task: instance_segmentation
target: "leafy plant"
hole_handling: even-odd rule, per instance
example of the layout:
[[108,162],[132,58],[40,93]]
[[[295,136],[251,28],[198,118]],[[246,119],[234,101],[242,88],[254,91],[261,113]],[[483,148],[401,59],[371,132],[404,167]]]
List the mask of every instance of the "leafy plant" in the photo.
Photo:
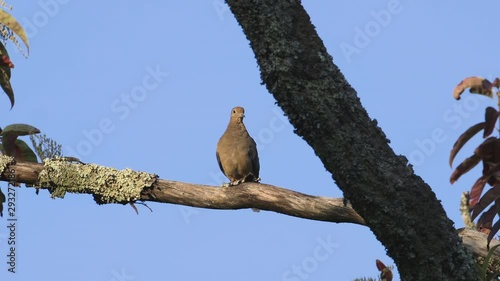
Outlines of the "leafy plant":
[[498,280],[499,275],[500,277],[500,272],[496,272],[492,273],[493,272],[488,272],[488,268],[495,251],[500,245],[500,244],[498,244],[490,249],[481,266],[478,264],[481,281],[489,281]]
[[55,141],[49,138],[45,134],[37,135],[33,135],[33,134],[29,136],[36,153],[42,161],[47,158],[62,157],[62,146]]
[[[500,219],[493,224],[494,216],[500,213],[500,139],[491,135],[495,128],[496,123],[499,118],[500,114],[497,110],[492,107],[485,108],[485,116],[484,121],[474,125],[467,129],[458,139],[455,143],[450,153],[449,163],[452,167],[453,160],[464,144],[480,131],[483,131],[483,138],[485,139],[475,150],[473,154],[456,167],[449,180],[452,184],[457,181],[460,177],[481,162],[483,165],[482,175],[474,184],[471,189],[469,202],[472,221],[481,214],[476,226],[481,231],[489,234],[487,239],[488,247],[491,240],[500,228]],[[493,83],[484,78],[478,77],[468,77],[456,86],[453,95],[455,99],[459,100],[462,93],[468,88],[470,92],[487,96],[493,98],[493,88],[500,88],[500,79],[496,78]],[[483,190],[487,183],[491,188],[483,194]],[[498,90],[495,94],[499,95]]]
[[377,278],[379,279],[369,278],[365,278],[367,277],[362,278],[358,278],[353,280],[354,281],[392,281],[393,277],[392,270],[393,267],[391,266],[387,267],[384,263],[377,259],[376,262],[377,269],[381,272],[379,277]]
[[[7,41],[11,41],[20,51],[26,58],[29,53],[29,49],[28,38],[25,31],[19,23],[8,13],[4,10],[0,9],[0,37],[2,42],[0,42],[0,86],[8,96],[11,104],[11,110],[14,105],[14,94],[12,86],[10,83],[11,73],[11,68],[14,68],[14,65],[11,61],[7,51],[4,45]],[[23,51],[18,42],[17,37],[19,37],[26,47],[26,52]],[[5,8],[5,4],[3,1],[1,6]]]
[[392,268],[386,267],[384,263],[377,259],[376,261],[376,265],[378,269],[381,273],[380,278],[381,281],[392,281],[393,277],[393,275],[391,269]]
[[40,133],[40,130],[30,125],[24,124],[13,124],[4,128],[4,129],[0,134],[2,142],[0,145],[0,151],[6,155],[14,157],[14,160],[18,161],[37,162],[37,158],[35,154],[31,148],[23,141],[17,138],[20,136],[25,136]]

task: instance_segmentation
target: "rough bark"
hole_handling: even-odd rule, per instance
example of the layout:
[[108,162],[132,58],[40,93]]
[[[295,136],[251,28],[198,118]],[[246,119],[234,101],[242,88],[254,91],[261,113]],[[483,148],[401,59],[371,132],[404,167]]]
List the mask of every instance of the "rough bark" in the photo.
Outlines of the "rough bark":
[[395,260],[402,280],[479,280],[471,254],[465,248],[437,198],[428,185],[407,166],[406,158],[396,155],[388,145],[388,140],[375,121],[370,119],[355,92],[335,65],[311,23],[308,15],[298,0],[226,0],[248,39],[260,67],[262,81],[288,117],[295,130],[314,150],[354,208],[364,219],[377,238],[386,248],[389,255]]

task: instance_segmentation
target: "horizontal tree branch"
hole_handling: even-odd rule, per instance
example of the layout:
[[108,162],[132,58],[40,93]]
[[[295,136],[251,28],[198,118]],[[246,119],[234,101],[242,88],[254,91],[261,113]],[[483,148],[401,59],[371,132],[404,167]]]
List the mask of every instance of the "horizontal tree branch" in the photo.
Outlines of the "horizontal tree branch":
[[[317,196],[313,196],[271,185],[258,183],[244,183],[237,186],[221,187],[195,184],[159,179],[150,186],[145,187],[141,192],[139,200],[144,201],[175,204],[210,209],[224,209],[229,210],[253,208],[275,212],[305,219],[339,223],[350,223],[365,225],[364,220],[349,205],[344,207],[343,198],[332,198]],[[7,164],[0,176],[0,180],[15,183],[22,183],[44,189],[57,188],[61,186],[53,185],[40,186],[39,176],[46,167],[41,163],[18,162]],[[486,235],[473,230],[467,229],[459,232],[467,248],[477,256],[485,257],[487,253],[486,246]],[[84,165],[67,162],[63,162],[59,169],[84,167]],[[499,241],[493,240],[490,245],[495,245]],[[111,186],[107,188],[115,188]]]
[[[462,238],[464,245],[476,256],[485,257],[488,253],[490,251],[487,247],[487,234],[468,228],[463,228],[458,230],[459,234]],[[499,244],[500,244],[500,241],[493,239],[490,243],[490,249]],[[495,249],[495,256],[500,257],[500,247]]]
[[[258,183],[244,183],[237,186],[221,187],[195,184],[159,179],[150,186],[145,187],[141,192],[139,200],[155,202],[176,204],[209,209],[235,209],[256,208],[262,210],[272,211],[291,216],[307,219],[340,223],[351,223],[365,225],[364,220],[349,206],[344,206],[343,198],[332,198],[317,196],[313,196],[290,190],[270,185]],[[70,184],[45,182],[41,187],[39,176],[44,169],[44,164],[24,162],[8,164],[0,176],[0,180],[27,184],[36,186],[44,189],[59,188]],[[85,165],[63,162],[59,169],[73,168]],[[79,192],[93,194],[87,191]],[[65,174],[65,172],[51,172]]]
[[177,204],[210,209],[236,209],[253,208],[270,211],[306,219],[340,223],[343,222],[365,225],[364,220],[349,206],[344,206],[343,198],[332,198],[317,196],[313,196],[290,190],[270,185],[258,183],[243,183],[237,186],[221,187],[193,184],[167,180],[159,180],[156,188],[153,189],[151,193],[145,192],[141,195],[141,200]]

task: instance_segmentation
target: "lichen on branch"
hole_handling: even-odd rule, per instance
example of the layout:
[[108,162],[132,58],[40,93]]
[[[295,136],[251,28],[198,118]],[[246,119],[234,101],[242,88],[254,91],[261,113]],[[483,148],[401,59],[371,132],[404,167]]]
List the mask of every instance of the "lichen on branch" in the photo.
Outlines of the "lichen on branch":
[[69,164],[61,158],[44,159],[44,169],[38,174],[39,183],[39,187],[48,187],[52,198],[58,197],[63,198],[66,192],[93,194],[95,199],[98,204],[134,202],[140,198],[141,192],[144,188],[151,187],[158,179],[157,175],[144,172],[137,172],[130,169],[118,170],[93,164]]
[[5,168],[10,164],[14,162],[14,158],[13,157],[1,154],[0,155],[0,174],[4,172]]

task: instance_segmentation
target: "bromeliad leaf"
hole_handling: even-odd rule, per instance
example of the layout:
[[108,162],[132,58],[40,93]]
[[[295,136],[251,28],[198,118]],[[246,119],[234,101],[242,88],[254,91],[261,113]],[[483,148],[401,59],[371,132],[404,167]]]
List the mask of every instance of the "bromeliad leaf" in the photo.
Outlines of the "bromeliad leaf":
[[485,126],[484,130],[483,137],[484,138],[488,137],[493,131],[499,116],[499,112],[492,107],[487,107],[485,111]]
[[500,229],[500,220],[498,220],[493,226],[491,229],[490,233],[488,234],[487,241],[487,247],[489,250],[489,245],[491,241]]
[[[493,219],[498,213],[500,216],[500,139],[495,137],[489,137],[493,132],[500,115],[499,111],[492,107],[486,107],[484,121],[475,125],[467,129],[458,139],[455,143],[450,153],[449,163],[451,167],[455,157],[460,150],[474,135],[483,130],[483,138],[486,138],[474,151],[473,155],[463,161],[453,172],[450,178],[452,184],[481,161],[483,166],[482,175],[474,184],[471,189],[469,197],[469,205],[471,214],[470,219],[474,220],[481,214],[477,224],[477,230],[488,234],[488,248],[490,242],[500,229],[500,219],[493,226]],[[492,83],[483,77],[475,77],[469,77],[463,80],[454,88],[453,95],[455,99],[459,100],[463,92],[467,89],[472,93],[493,97],[493,87],[500,88],[500,78],[496,78]],[[486,184],[493,186],[483,194],[483,190]],[[483,279],[486,279],[486,267],[483,267]],[[490,206],[488,210],[484,211],[488,206]],[[489,265],[486,261],[485,266]]]
[[478,147],[477,147],[474,153],[480,156],[483,162],[483,171],[482,169],[483,176],[489,175],[493,175],[488,178],[488,183],[493,186],[498,180],[499,173],[498,173],[497,169],[500,162],[500,139],[495,137],[491,137],[487,139]]
[[[483,176],[479,178],[473,186],[470,193],[470,197],[469,206],[474,210],[475,210],[472,216],[472,221],[479,214],[476,208],[476,204],[481,201],[484,206],[479,212],[483,210],[492,202],[496,199],[496,197],[491,199],[491,201],[488,201],[490,198],[485,199],[486,195],[490,192],[493,188],[486,192],[482,199],[481,195],[485,186],[493,176],[500,172],[500,165],[496,164],[493,168],[490,167],[487,171],[483,170]],[[496,188],[498,189],[500,188],[500,184],[498,181],[494,181]],[[492,196],[495,194],[491,194],[488,196]],[[500,195],[500,190],[498,190],[498,191]],[[483,201],[484,198],[486,201]],[[482,207],[477,207],[480,208]]]
[[489,137],[480,145],[476,148],[474,153],[480,156],[483,161],[494,166],[499,163],[500,163],[500,139],[499,139],[495,137]]
[[[473,220],[493,202],[497,199],[500,198],[500,183],[497,183],[482,196],[475,206],[471,206],[472,213],[471,218]],[[471,196],[471,200],[472,202],[472,198]]]
[[492,88],[494,85],[488,80],[478,76],[470,77],[466,78],[459,83],[455,88],[453,92],[453,95],[456,100],[459,100],[462,93],[468,88],[471,93],[475,93],[487,96],[492,98]]
[[492,223],[493,219],[497,213],[495,204],[494,204],[485,212],[483,212],[478,221],[477,226],[478,229],[481,228],[490,230],[492,226]]
[[450,153],[449,163],[451,168],[454,159],[457,154],[466,142],[485,127],[485,122],[481,122],[471,127],[460,136],[455,143]]
[[[483,175],[489,172],[491,168],[491,164],[490,166],[487,162],[483,161],[483,166],[482,173]],[[490,178],[487,183],[491,186],[494,186],[497,182],[497,181],[496,177],[490,177]]]
[[452,184],[458,180],[460,176],[461,176],[466,173],[474,167],[481,161],[481,157],[479,155],[475,154],[470,157],[466,159],[455,169],[450,178],[450,183]]
[[[479,178],[473,186],[470,192],[470,198],[469,202],[470,208],[474,208],[479,201],[483,190],[486,184],[488,179],[487,178],[486,180],[484,176],[480,178]],[[473,220],[476,218],[474,217],[471,219]]]

